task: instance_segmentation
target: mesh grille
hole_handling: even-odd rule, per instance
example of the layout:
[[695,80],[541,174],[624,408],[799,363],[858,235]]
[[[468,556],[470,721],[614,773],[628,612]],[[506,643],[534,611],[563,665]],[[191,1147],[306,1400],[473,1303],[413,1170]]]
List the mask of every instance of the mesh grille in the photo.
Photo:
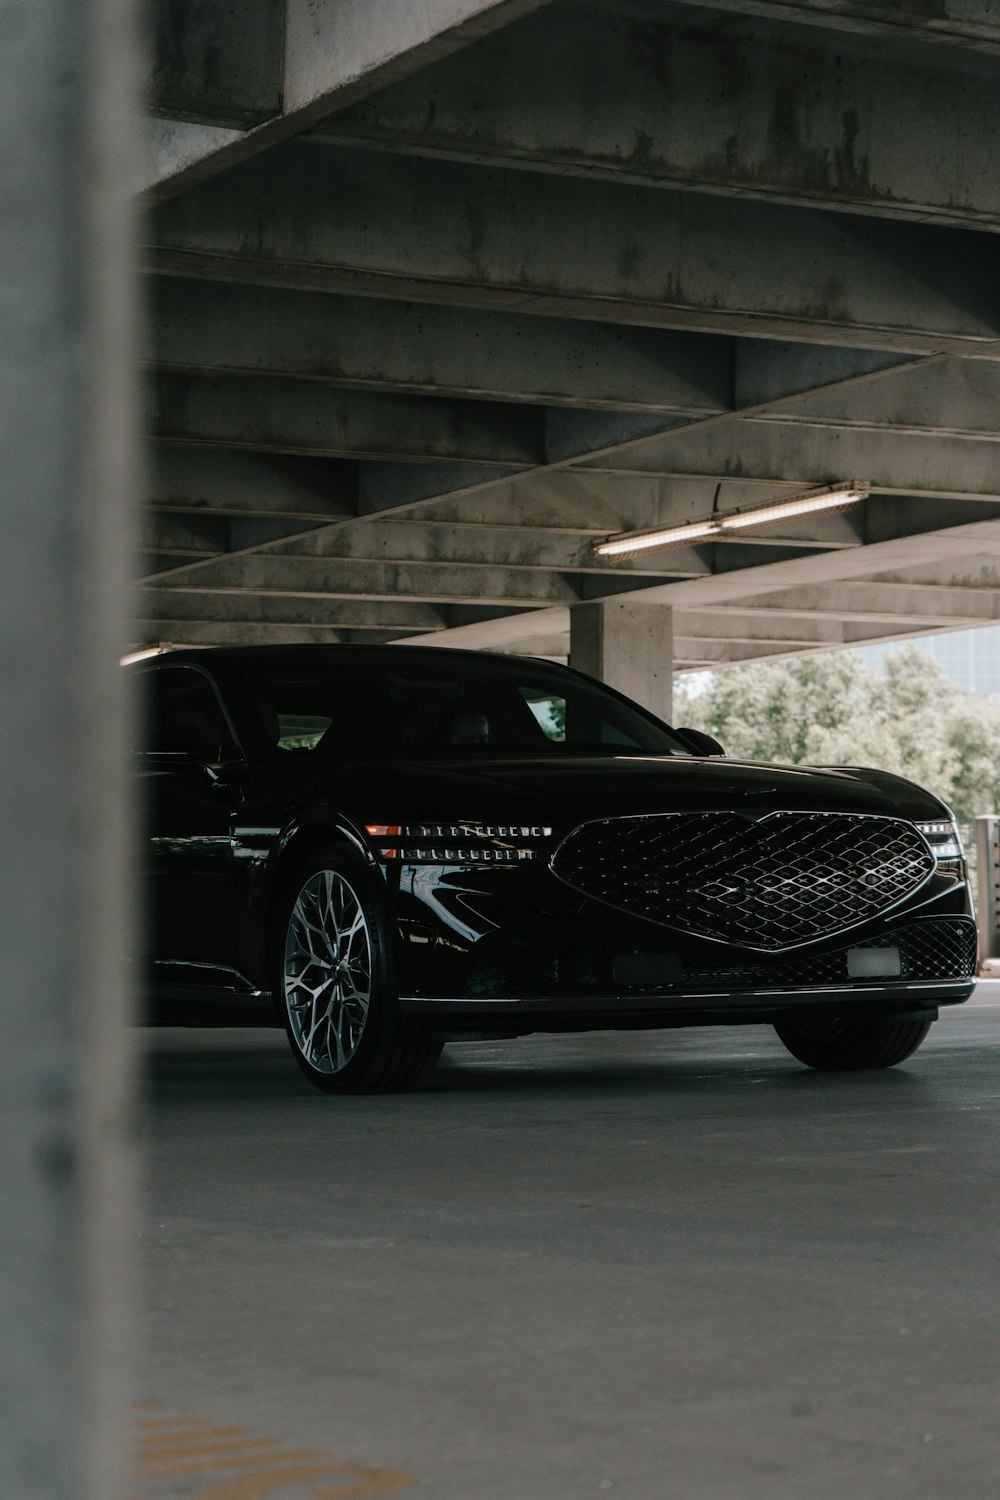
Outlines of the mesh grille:
[[[858,983],[848,975],[848,948],[898,946],[900,953],[902,982],[954,981],[974,976],[976,960],[976,929],[970,917],[945,919],[925,919],[818,956],[770,965],[717,964],[685,958],[683,978],[677,986],[661,986],[666,990],[785,988],[792,990]],[[473,952],[463,988],[467,994],[481,997],[619,990],[613,979],[612,964],[615,954],[639,951],[634,944],[606,934],[583,941],[573,933],[507,933],[484,939]]]
[[764,951],[778,951],[827,936],[875,918],[917,890],[934,870],[934,857],[912,824],[893,818],[819,813],[774,813],[752,821],[727,812],[625,818],[583,824],[567,836],[552,858],[552,871],[574,889],[628,913],[689,933]]
[[974,975],[976,959],[976,929],[971,919],[924,920],[816,957],[766,967],[748,966],[691,966],[686,972],[685,984],[700,986],[731,985],[735,987],[803,987],[849,983],[847,963],[848,948],[880,948],[894,945],[900,949],[901,980],[913,982],[963,979]]

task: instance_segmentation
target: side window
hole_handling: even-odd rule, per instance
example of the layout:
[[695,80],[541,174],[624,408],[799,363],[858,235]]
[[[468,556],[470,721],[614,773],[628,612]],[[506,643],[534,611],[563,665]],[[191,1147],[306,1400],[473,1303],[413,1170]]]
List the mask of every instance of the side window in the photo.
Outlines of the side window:
[[606,706],[591,693],[570,692],[568,699],[543,690],[521,686],[519,691],[547,740],[570,747],[620,747],[624,749],[640,749],[640,742],[624,727],[615,721],[614,708],[610,714],[603,711]]
[[566,700],[547,692],[521,687],[520,692],[537,723],[548,740],[560,743],[566,742]]
[[158,682],[147,722],[144,749],[153,752],[181,752],[197,756],[209,764],[215,764],[235,756],[236,748],[219,701],[207,679],[196,669],[172,666],[156,674]]
[[333,722],[331,716],[322,714],[289,712],[285,713],[277,712],[275,716],[277,720],[277,749],[294,751],[310,751],[315,749]]

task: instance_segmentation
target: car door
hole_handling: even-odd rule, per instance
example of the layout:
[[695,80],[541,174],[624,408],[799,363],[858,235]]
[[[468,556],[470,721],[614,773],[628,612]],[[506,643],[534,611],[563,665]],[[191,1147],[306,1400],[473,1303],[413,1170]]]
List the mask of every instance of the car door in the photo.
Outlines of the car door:
[[249,983],[236,966],[241,932],[246,919],[233,848],[233,823],[242,799],[243,769],[234,731],[212,678],[194,665],[175,665],[155,670],[151,703],[147,711],[140,774],[145,820],[145,914],[146,948],[157,984],[244,989]]

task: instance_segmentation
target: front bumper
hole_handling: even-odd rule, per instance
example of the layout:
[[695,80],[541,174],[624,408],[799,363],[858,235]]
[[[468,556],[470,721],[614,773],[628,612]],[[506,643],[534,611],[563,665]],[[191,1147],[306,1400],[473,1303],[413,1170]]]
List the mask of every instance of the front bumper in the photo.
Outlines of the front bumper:
[[[772,1021],[804,1007],[835,1013],[866,1011],[933,1019],[938,1006],[962,1003],[974,990],[976,935],[965,882],[937,880],[914,902],[856,930],[780,955],[765,955],[728,944],[684,937],[652,922],[625,919],[592,901],[578,901],[549,878],[526,882],[507,873],[451,870],[426,874],[401,891],[402,1006],[449,1029],[555,1030],[698,1025]],[[898,957],[871,977],[857,977],[859,955],[888,949]]]

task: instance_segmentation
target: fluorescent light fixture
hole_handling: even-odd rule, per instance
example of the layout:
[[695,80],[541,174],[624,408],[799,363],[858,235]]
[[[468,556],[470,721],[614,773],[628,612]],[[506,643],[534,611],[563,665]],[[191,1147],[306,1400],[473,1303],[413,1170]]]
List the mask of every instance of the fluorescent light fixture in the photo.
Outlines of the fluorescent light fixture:
[[716,515],[707,519],[632,533],[620,533],[593,544],[594,554],[604,557],[620,557],[690,545],[707,539],[719,539],[810,515],[836,513],[848,510],[867,497],[870,487],[867,482],[854,481],[808,491],[793,497],[778,499]]
[[125,665],[156,656],[171,648],[159,645],[138,649],[120,657],[120,664]]

